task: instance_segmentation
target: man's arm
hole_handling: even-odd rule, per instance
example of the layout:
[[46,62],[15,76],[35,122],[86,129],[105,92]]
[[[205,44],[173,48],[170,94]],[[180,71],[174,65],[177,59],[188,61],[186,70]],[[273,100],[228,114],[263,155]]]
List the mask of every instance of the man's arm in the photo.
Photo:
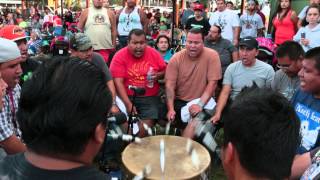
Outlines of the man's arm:
[[227,103],[231,90],[231,85],[223,85],[223,87],[218,99],[214,116],[211,117],[211,121],[214,123],[216,123],[220,120],[222,112]]
[[198,104],[194,104],[189,107],[189,111],[192,116],[196,116],[197,114],[203,110],[203,107],[209,100],[214,94],[215,90],[217,86],[217,80],[213,81],[209,81],[203,93],[200,98],[200,103]]
[[113,12],[111,12],[108,8],[108,13],[110,20],[111,27],[112,43],[113,47],[116,48],[116,42],[117,32],[117,28],[116,17]]
[[3,147],[7,154],[14,154],[26,151],[26,147],[15,135],[11,135],[11,136],[3,141],[0,142],[0,146]]
[[[132,105],[132,103],[129,98],[127,94],[126,90],[124,86],[124,78],[114,78],[114,82],[116,90],[116,91],[118,95],[121,99],[125,105],[126,107],[127,112],[130,113],[131,113]],[[135,114],[137,113],[135,109],[135,108],[133,109]]]
[[139,9],[140,19],[141,17],[141,23],[143,27],[144,32],[148,32],[148,20],[145,13],[144,14],[143,10]]
[[169,121],[173,121],[175,118],[174,104],[175,94],[175,90],[176,82],[172,81],[167,79],[165,83],[165,87],[167,103],[167,108],[168,110],[167,117]]
[[113,80],[109,80],[107,83],[107,86],[111,92],[112,96],[112,103],[113,101],[112,107],[110,111],[112,112],[110,113],[115,113],[119,112],[119,109],[115,103],[116,101],[116,91],[115,87],[114,82]]
[[295,157],[292,165],[290,179],[299,179],[311,164],[311,161],[310,152],[308,152],[301,155],[296,155],[296,157]]
[[234,46],[236,46],[237,48],[239,39],[240,31],[240,27],[232,27],[233,33],[233,42]]
[[88,13],[88,9],[84,9],[86,10],[83,10],[80,16],[80,18],[77,26],[78,26],[79,29],[83,31],[84,29],[85,24],[87,19]]

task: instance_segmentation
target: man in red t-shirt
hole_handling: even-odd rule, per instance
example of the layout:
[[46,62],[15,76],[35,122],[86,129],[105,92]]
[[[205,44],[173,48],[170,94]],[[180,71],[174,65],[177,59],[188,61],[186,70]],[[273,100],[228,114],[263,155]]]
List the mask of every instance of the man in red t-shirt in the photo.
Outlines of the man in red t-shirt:
[[[153,120],[158,119],[158,113],[160,99],[158,95],[159,87],[157,80],[163,78],[165,71],[166,65],[160,54],[154,49],[146,45],[146,35],[144,31],[139,29],[134,29],[129,33],[128,40],[128,46],[122,49],[115,54],[111,63],[110,70],[114,79],[115,84],[118,95],[124,103],[129,114],[133,108],[133,114],[139,114],[139,117],[151,128],[154,124]],[[145,95],[139,95],[135,98],[134,107],[132,108],[133,104],[133,96],[134,92],[128,87],[131,86],[145,89]],[[141,123],[139,123],[140,129],[140,136],[144,136],[144,131]],[[147,73],[150,77],[147,80]]]

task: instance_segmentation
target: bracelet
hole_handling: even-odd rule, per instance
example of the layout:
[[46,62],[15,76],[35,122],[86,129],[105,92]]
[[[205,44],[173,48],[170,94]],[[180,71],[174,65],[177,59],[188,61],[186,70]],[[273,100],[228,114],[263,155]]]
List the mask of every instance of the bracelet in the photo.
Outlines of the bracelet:
[[196,104],[198,105],[202,108],[203,108],[205,104],[201,102],[201,100],[199,100],[199,102]]
[[113,105],[117,105],[117,103],[115,101],[111,104]]

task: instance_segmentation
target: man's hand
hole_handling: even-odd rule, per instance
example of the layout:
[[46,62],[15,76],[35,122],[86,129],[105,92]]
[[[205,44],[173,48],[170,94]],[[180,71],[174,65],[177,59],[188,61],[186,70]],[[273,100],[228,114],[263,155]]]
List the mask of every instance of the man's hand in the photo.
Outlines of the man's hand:
[[213,124],[217,124],[220,120],[221,117],[220,114],[216,113],[215,115],[210,118],[210,120]]
[[[131,110],[132,110],[132,114],[135,115],[137,115],[138,114],[135,106],[132,105],[134,104],[130,103],[129,105],[126,105],[126,109],[128,114],[131,114]],[[133,106],[133,108],[131,107]]]
[[301,44],[305,45],[303,46],[308,46],[309,44],[309,40],[304,38],[301,38]]
[[198,113],[202,111],[202,107],[201,109],[200,105],[196,104],[194,104],[189,107],[189,111],[192,117],[195,117]]
[[120,112],[120,110],[117,105],[113,104],[115,105],[112,105],[110,112],[113,114]]
[[173,110],[169,110],[167,114],[167,118],[169,122],[173,122],[175,118],[176,112]]

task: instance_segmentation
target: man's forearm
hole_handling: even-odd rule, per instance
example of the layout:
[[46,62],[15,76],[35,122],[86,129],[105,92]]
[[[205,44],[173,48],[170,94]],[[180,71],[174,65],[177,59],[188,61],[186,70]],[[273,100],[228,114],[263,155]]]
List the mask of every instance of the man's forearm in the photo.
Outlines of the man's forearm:
[[241,27],[233,27],[233,40],[239,40],[240,28]]
[[0,142],[0,146],[3,147],[7,154],[14,154],[26,151],[26,146],[22,143],[20,139],[19,139],[14,135],[11,136],[3,141]]
[[117,78],[115,78],[114,83],[115,81],[116,90],[118,91],[116,91],[118,95],[121,99],[127,108],[131,103],[131,102],[128,96],[125,88],[122,81],[117,80]]
[[174,108],[174,101],[175,95],[174,88],[172,87],[166,87],[166,92],[167,106],[168,110],[173,110]]
[[210,81],[207,85],[205,89],[205,90],[200,98],[201,103],[206,104],[209,100],[210,98],[214,96],[214,93],[217,86],[217,81]]
[[113,80],[109,80],[107,83],[107,86],[111,92],[112,96],[112,99],[114,103],[115,101],[116,95],[116,91]]

